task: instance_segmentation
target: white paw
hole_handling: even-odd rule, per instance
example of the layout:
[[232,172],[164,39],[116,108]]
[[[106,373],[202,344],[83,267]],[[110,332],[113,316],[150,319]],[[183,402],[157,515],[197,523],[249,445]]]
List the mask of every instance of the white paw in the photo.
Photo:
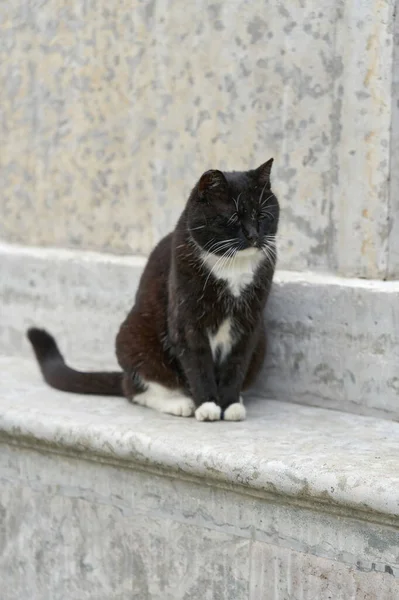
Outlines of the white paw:
[[233,403],[225,410],[224,415],[224,421],[240,421],[245,420],[246,416],[246,411],[245,407],[242,402],[242,400],[240,397],[240,403]]
[[168,399],[165,403],[160,409],[162,412],[178,416],[189,417],[193,415],[195,409],[195,405],[192,399],[183,397],[179,397],[175,399]]
[[196,419],[200,421],[213,421],[220,420],[221,416],[221,408],[213,402],[205,402],[196,409],[195,414]]

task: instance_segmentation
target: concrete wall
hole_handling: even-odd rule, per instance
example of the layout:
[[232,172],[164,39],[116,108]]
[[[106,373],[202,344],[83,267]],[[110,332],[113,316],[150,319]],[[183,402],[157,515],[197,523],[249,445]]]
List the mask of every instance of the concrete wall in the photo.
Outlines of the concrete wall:
[[8,0],[0,7],[0,183],[0,240],[11,242],[147,254],[158,238],[172,228],[195,179],[207,168],[249,168],[275,155],[274,181],[283,209],[280,240],[280,268],[310,269],[371,278],[399,276],[398,234],[389,240],[389,231],[397,233],[395,181],[389,189],[390,155],[396,156],[395,135],[397,106],[391,93],[394,58],[394,0],[288,0],[284,3],[261,0],[219,2],[159,0],[110,3],[106,0]]
[[238,493],[234,488],[225,489],[198,481],[170,478],[166,471],[162,476],[122,465],[80,460],[73,457],[0,444],[0,468],[4,475],[1,489],[0,568],[2,575],[2,600],[64,600],[69,597],[84,600],[209,600],[219,599],[252,600],[393,600],[399,597],[397,546],[398,534],[396,529],[369,519],[348,517],[284,503],[281,497],[265,498]]

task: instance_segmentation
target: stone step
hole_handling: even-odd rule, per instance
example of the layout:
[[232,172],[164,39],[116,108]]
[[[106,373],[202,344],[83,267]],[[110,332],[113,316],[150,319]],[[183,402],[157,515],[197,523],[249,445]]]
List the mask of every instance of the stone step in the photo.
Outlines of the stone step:
[[[269,351],[264,370],[256,390],[258,395],[366,415],[373,415],[390,419],[399,419],[399,282],[369,281],[309,273],[277,272],[266,316],[269,335]],[[31,350],[25,339],[25,329],[32,325],[45,325],[55,334],[69,361],[76,366],[95,361],[99,365],[114,367],[114,339],[120,323],[133,303],[136,287],[146,259],[142,257],[122,257],[64,250],[30,248],[0,245],[0,259],[2,270],[0,281],[0,351],[8,355],[31,356]]]
[[33,360],[4,357],[0,361],[0,567],[3,600],[114,599],[233,599],[347,600],[363,598],[385,600],[399,597],[399,472],[398,468],[399,424],[388,420],[263,399],[248,400],[248,421],[206,423],[161,414],[130,404],[123,399],[76,396],[51,390],[42,381]]

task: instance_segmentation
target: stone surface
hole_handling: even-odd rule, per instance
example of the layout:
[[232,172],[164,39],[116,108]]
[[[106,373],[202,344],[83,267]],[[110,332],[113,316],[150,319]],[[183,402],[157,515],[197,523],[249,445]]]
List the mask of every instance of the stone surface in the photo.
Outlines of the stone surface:
[[299,552],[283,550],[274,546],[254,543],[252,551],[250,598],[262,598],[262,600],[279,600],[283,598],[307,600],[391,600],[399,595],[399,582],[395,580],[390,572],[377,573],[372,569],[367,572],[332,561]]
[[336,2],[331,0],[276,3],[262,0],[206,3],[169,1],[121,2],[110,7],[106,0],[94,2],[43,0],[38,9],[34,0],[9,0],[0,7],[0,92],[1,118],[0,179],[3,187],[0,208],[0,239],[13,242],[111,251],[147,254],[157,239],[172,228],[195,181],[206,168],[245,169],[275,155],[274,183],[283,207],[279,244],[281,268],[329,270],[349,275],[383,278],[387,273],[389,231],[396,219],[394,199],[388,202],[390,148],[395,142],[395,127],[390,135],[393,50],[394,0]]
[[[210,458],[216,439],[224,439],[217,452],[219,465],[230,457],[236,461],[239,447],[247,459],[261,442],[264,449],[276,446],[275,422],[267,418],[268,409],[250,411],[251,420],[242,424],[203,424],[160,415],[111,399],[73,397],[46,391],[22,364],[14,389],[10,420],[18,407],[27,414],[25,420],[32,431],[33,413],[39,426],[38,437],[54,440],[45,447],[31,438],[28,444],[20,428],[9,444],[0,439],[0,567],[3,600],[63,600],[67,598],[132,600],[213,600],[217,598],[282,600],[390,600],[398,595],[399,558],[398,519],[376,513],[324,505],[265,492],[244,484],[242,460],[235,462],[235,485],[224,486],[212,468],[218,465]],[[311,427],[316,438],[327,429],[326,417],[331,415],[332,432],[336,430],[337,413],[307,408],[293,420],[279,412],[277,403],[271,403],[275,417],[280,416],[285,443],[284,458],[269,465],[283,477],[288,473],[283,463],[291,446],[292,460],[303,464],[303,455],[294,456],[296,441],[291,442],[292,431],[302,427],[309,462],[322,446],[312,444],[305,423],[310,414],[324,413]],[[146,466],[133,459],[133,442],[149,447],[168,437],[168,443]],[[202,453],[206,469],[197,477],[188,476],[183,437],[199,460]],[[366,460],[359,445],[359,459],[349,449],[359,443],[358,431],[353,427],[347,435],[348,461]],[[62,440],[80,427],[82,414],[87,427],[73,447],[62,446]],[[39,387],[43,403],[57,405],[57,417],[49,419],[48,409],[36,412]],[[0,429],[4,434],[6,395],[2,380],[0,400],[1,420]],[[89,448],[94,432],[104,443],[102,456]],[[371,419],[357,417],[368,429],[370,437],[375,434]],[[326,461],[331,438],[324,436],[323,453]],[[122,447],[129,448],[130,456],[120,460]],[[334,468],[346,467],[339,453]],[[177,459],[185,464],[178,472],[172,468]],[[376,436],[372,446],[380,448],[385,444]],[[373,466],[375,453],[369,454],[368,463]],[[27,379],[25,394],[20,379]],[[252,429],[257,420],[263,429]],[[313,471],[323,478],[323,469]],[[262,463],[268,463],[268,449]],[[110,443],[109,431],[116,433]]]
[[[266,316],[269,335],[269,354],[256,391],[258,395],[366,414],[399,419],[399,340],[398,283],[348,279],[303,273],[277,272]],[[100,254],[0,246],[0,258],[2,273],[0,280],[0,353],[31,357],[32,352],[25,338],[25,331],[30,325],[45,326],[55,334],[69,362],[77,367],[93,363],[102,367],[115,365],[114,340],[119,326],[134,300],[135,291],[145,260],[140,258],[114,257]]]
[[376,512],[389,516],[399,516],[399,479],[397,455],[399,444],[399,424],[384,420],[273,401],[248,401],[248,420],[240,423],[223,422],[203,423],[191,419],[166,416],[151,410],[129,404],[126,400],[78,396],[55,391],[44,384],[35,364],[28,360],[5,358],[1,360],[0,438],[49,449],[55,452],[76,452],[85,455],[169,472],[182,477],[194,477],[212,483],[237,486],[258,494],[278,494],[312,507],[317,504],[340,508],[344,511]]
[[338,73],[333,85],[334,92],[333,109],[331,113],[331,220],[335,233],[334,237],[338,271],[342,274],[371,278],[385,278],[387,269],[390,222],[396,221],[398,213],[389,208],[390,149],[396,142],[390,132],[391,122],[391,102],[393,71],[393,50],[395,14],[394,8],[396,0],[384,0],[380,2],[351,0],[337,3],[337,18],[335,32],[335,43],[339,57],[336,65]]
[[269,335],[269,354],[262,374],[259,378],[258,387],[260,393],[285,398],[295,398],[302,403],[307,403],[365,414],[375,414],[399,420],[399,380],[398,376],[399,354],[399,312],[398,308],[399,282],[368,281],[288,272],[279,272],[276,277],[273,291],[266,313]]
[[[0,257],[2,272],[0,283],[2,306],[0,318],[1,352],[22,355],[32,355],[25,335],[26,329],[31,326],[47,326],[60,340],[62,349],[72,361],[96,362],[115,366],[114,340],[120,324],[133,304],[137,287],[142,270],[146,262],[144,258],[116,257],[87,252],[5,246],[0,246]],[[71,335],[65,336],[67,330]]]
[[[250,540],[215,527],[206,528],[170,517],[165,509],[157,515],[155,510],[146,510],[145,503],[164,493],[171,483],[168,479],[164,488],[162,479],[125,470],[81,463],[73,460],[38,457],[37,469],[33,469],[28,456],[8,454],[3,445],[8,460],[6,473],[0,468],[2,484],[0,507],[6,515],[3,521],[5,546],[0,556],[0,572],[2,576],[2,600],[63,600],[70,598],[108,600],[177,600],[227,598],[248,599]],[[60,478],[53,473],[51,482],[42,469],[63,472]],[[24,471],[23,477],[15,477],[19,465]],[[109,487],[98,495],[97,485]],[[114,487],[105,484],[108,476]]]
[[[392,168],[390,174],[389,221],[390,228],[388,241],[389,261],[387,273],[387,277],[393,279],[399,279],[399,219],[397,218],[399,214],[399,174],[398,169]],[[392,113],[391,130],[391,166],[399,164],[399,20],[395,18],[394,25],[394,45],[393,68],[392,100],[391,107]],[[399,1],[396,0],[395,8],[397,16],[399,13]]]

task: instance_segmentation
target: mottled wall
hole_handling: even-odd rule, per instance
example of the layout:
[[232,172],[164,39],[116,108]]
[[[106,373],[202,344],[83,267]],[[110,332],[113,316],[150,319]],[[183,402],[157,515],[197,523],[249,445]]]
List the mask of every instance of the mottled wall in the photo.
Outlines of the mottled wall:
[[[391,101],[392,113],[391,133],[390,180],[390,188],[389,211],[391,217],[390,222],[389,236],[388,269],[388,278],[399,279],[399,168],[398,170],[399,162],[399,18],[396,16],[394,24],[394,42],[393,65],[392,97]],[[398,15],[399,7],[399,0],[396,0],[396,15]]]
[[280,242],[280,268],[324,270],[367,277],[385,277],[389,265],[391,277],[399,272],[399,251],[387,240],[395,211],[389,192],[390,131],[392,110],[393,22],[393,0],[287,0],[283,3],[263,0],[232,0],[219,2],[164,0],[135,1],[81,0],[5,0],[0,3],[0,239],[11,242],[86,248],[122,253],[147,253],[158,238],[172,228],[195,179],[207,168],[246,168],[275,155],[274,183],[283,207]]

